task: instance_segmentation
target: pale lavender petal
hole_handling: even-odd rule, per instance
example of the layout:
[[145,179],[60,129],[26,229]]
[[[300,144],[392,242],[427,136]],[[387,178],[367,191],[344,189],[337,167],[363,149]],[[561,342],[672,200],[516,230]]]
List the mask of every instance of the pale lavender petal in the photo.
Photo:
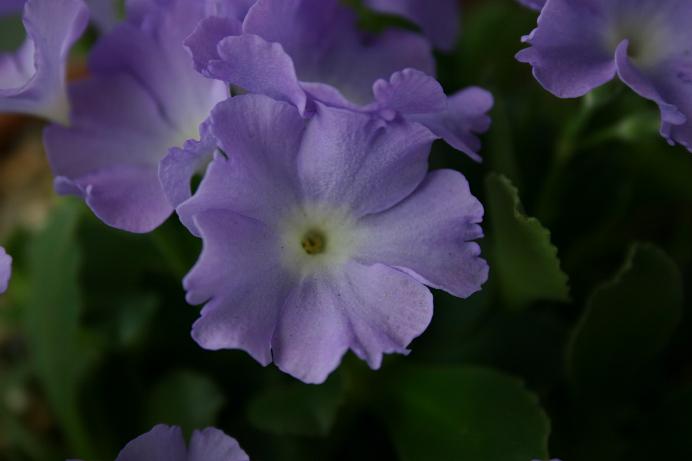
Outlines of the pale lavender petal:
[[[217,78],[217,76],[211,72],[210,67],[211,63],[215,63],[218,66],[221,59],[218,52],[218,45],[221,40],[227,37],[236,36],[242,33],[242,23],[233,17],[219,16],[212,16],[202,20],[197,26],[189,37],[185,40],[184,44],[188,49],[193,59],[195,69],[203,75],[209,78]],[[219,78],[224,78],[223,69],[217,67],[214,71],[220,73]],[[231,72],[234,63],[230,62]]]
[[237,441],[216,428],[206,428],[206,429],[194,432],[191,439],[187,461],[250,461],[248,455],[242,450]]
[[607,47],[605,34],[609,25],[609,19],[604,2],[597,0],[572,1],[564,0],[550,0],[543,9],[538,19],[538,26],[525,40],[531,47],[520,51],[516,56],[519,61],[529,63],[533,68],[533,74],[544,88],[559,97],[568,98],[582,96],[597,87],[611,80],[616,73],[612,50]]
[[[689,109],[686,113],[690,114],[690,121],[677,105],[665,100],[657,88],[655,80],[648,78],[630,61],[627,52],[629,43],[626,39],[617,48],[615,57],[619,76],[626,84],[641,96],[657,103],[661,113],[661,132],[668,140],[679,142],[692,150],[692,139],[689,135],[692,128],[692,80],[686,84],[678,75],[673,74],[662,78],[661,90],[667,90],[668,95],[672,96],[676,95],[675,83],[680,86],[683,91],[677,93],[677,96],[684,96],[676,101],[682,108]],[[671,130],[675,130],[676,134],[680,134],[687,130],[687,136],[674,136]],[[679,125],[683,125],[682,129],[678,128]],[[666,68],[664,72],[670,70]],[[681,81],[675,82],[679,78]]]
[[18,112],[41,116],[62,123],[67,123],[69,108],[65,91],[66,71],[66,62],[70,48],[86,28],[88,20],[88,11],[82,0],[28,0],[25,5],[23,19],[27,34],[27,40],[15,54],[0,54],[0,112]]
[[302,281],[283,307],[280,319],[273,339],[274,360],[280,369],[307,383],[321,383],[339,364],[343,355],[350,347],[374,369],[380,366],[383,354],[391,352],[406,353],[406,346],[428,326],[432,313],[432,297],[429,291],[422,285],[403,273],[381,265],[365,266],[351,262],[340,273],[315,275]]
[[212,131],[219,144],[228,157],[218,156],[210,165],[199,189],[193,198],[179,206],[178,213],[181,220],[193,233],[197,233],[193,218],[195,214],[204,209],[225,209],[248,216],[266,223],[272,223],[282,215],[288,205],[296,200],[298,188],[295,182],[297,156],[304,130],[304,122],[296,108],[288,104],[275,101],[263,95],[245,95],[231,98],[218,105],[212,112]]
[[157,425],[150,431],[134,439],[125,446],[118,456],[115,461],[186,461],[186,448],[181,429],[178,427],[174,427],[162,425]]
[[187,301],[191,304],[206,303],[199,318],[193,326],[192,336],[204,349],[243,349],[262,365],[267,365],[272,361],[271,342],[280,309],[289,293],[294,281],[286,275],[278,258],[277,239],[271,228],[255,220],[231,212],[211,209],[195,216],[196,225],[204,241],[203,251],[198,262],[184,280],[184,286],[187,292]]
[[217,148],[218,141],[211,133],[211,124],[207,120],[200,128],[200,141],[188,140],[182,148],[175,147],[170,149],[167,155],[161,161],[159,165],[159,179],[170,204],[175,208],[192,196],[191,181],[195,175],[204,172],[206,166],[210,163]]
[[373,93],[376,101],[381,109],[389,109],[405,115],[437,113],[446,111],[447,105],[447,99],[443,89],[437,80],[422,72],[414,69],[406,69],[395,73],[387,80],[381,79],[376,81],[373,86]]
[[209,66],[209,74],[214,77],[234,84],[251,93],[264,94],[273,98],[294,104],[303,113],[306,105],[306,96],[299,84],[291,58],[279,43],[271,43],[258,36],[247,34],[240,36],[227,37],[218,44],[218,51],[221,58],[220,62],[212,61]]
[[481,88],[475,87],[469,87],[448,98],[446,111],[427,114],[414,114],[406,117],[407,119],[421,123],[453,147],[465,153],[475,160],[480,162],[481,158],[478,153],[482,145],[477,135],[487,131],[492,123],[488,113],[493,105],[494,101],[491,93]]
[[542,9],[545,4],[547,0],[518,0],[521,4],[529,8],[539,11]]
[[404,122],[387,124],[368,115],[340,109],[319,106],[319,110],[307,128],[299,156],[299,174],[306,198],[319,200],[329,204],[347,203],[356,217],[384,210],[397,203],[411,193],[425,177],[430,146],[435,137],[432,133],[421,125]]
[[165,198],[157,177],[159,159],[164,155],[169,145],[175,145],[177,133],[162,119],[154,100],[128,75],[87,80],[74,85],[71,90],[73,105],[73,127],[67,128],[55,125],[47,128],[44,137],[47,155],[56,178],[58,193],[78,194],[85,198],[93,211],[110,225],[134,232],[147,232],[163,222],[172,211],[172,207]]
[[473,241],[484,236],[479,225],[483,216],[483,208],[479,201],[471,195],[467,181],[460,173],[450,170],[439,170],[430,173],[421,186],[407,199],[385,212],[364,218],[362,222],[367,228],[369,237],[359,253],[359,260],[369,264],[380,262],[405,271],[427,285],[447,291],[456,296],[467,297],[480,289],[488,275],[488,265],[480,256],[480,246]]
[[460,30],[460,9],[458,0],[366,0],[366,4],[372,8],[384,12],[400,15],[418,24],[436,47],[448,51],[454,47]]
[[0,247],[0,294],[5,292],[7,289],[11,275],[12,265],[12,257],[7,254],[4,248]]

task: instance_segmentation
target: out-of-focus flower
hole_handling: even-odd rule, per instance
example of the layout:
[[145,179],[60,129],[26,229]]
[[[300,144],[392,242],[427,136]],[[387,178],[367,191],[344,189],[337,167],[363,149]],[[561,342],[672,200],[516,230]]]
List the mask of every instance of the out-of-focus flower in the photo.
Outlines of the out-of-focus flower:
[[521,4],[529,8],[539,11],[542,9],[545,4],[547,0],[518,0]]
[[614,0],[549,0],[541,12],[537,28],[524,40],[532,46],[519,52],[516,59],[532,65],[534,76],[549,91],[559,97],[579,97],[618,76],[626,84],[641,96],[657,103],[661,112],[661,133],[671,144],[678,143],[692,151],[692,26],[692,3],[681,1],[640,0],[636,1]]
[[223,83],[202,78],[192,67],[190,57],[182,44],[184,39],[204,16],[205,6],[197,0],[171,0],[167,2],[132,2],[127,21],[122,23],[96,44],[89,61],[90,77],[71,86],[70,97],[73,107],[70,127],[51,126],[45,131],[45,141],[48,157],[56,178],[55,183],[58,193],[80,195],[102,221],[114,227],[133,232],[147,232],[157,227],[169,216],[177,202],[189,196],[189,183],[171,180],[162,186],[158,176],[159,162],[172,147],[185,145],[188,150],[213,149],[213,145],[204,145],[191,139],[198,137],[199,127],[217,102],[227,97],[227,88]]
[[216,428],[208,428],[198,431],[194,431],[190,440],[189,446],[186,446],[181,429],[176,426],[157,425],[153,429],[129,442],[121,451],[115,461],[249,461],[249,457],[240,447],[237,441]]
[[258,0],[245,15],[213,16],[202,22],[187,42],[197,67],[203,75],[236,85],[251,93],[263,94],[293,104],[306,116],[314,111],[315,102],[365,113],[389,121],[402,118],[423,125],[454,147],[477,159],[480,142],[475,134],[487,130],[490,120],[487,114],[493,103],[492,96],[481,88],[468,88],[448,98],[439,84],[433,77],[435,64],[429,44],[423,37],[407,31],[392,29],[376,36],[367,35],[358,30],[355,15],[336,0]]
[[[70,48],[83,32],[88,22],[88,10],[82,0],[26,0],[23,12],[23,21],[27,34],[26,40],[15,53],[0,53],[0,112],[26,113],[46,118],[61,123],[68,123],[69,105],[66,92],[66,62]],[[20,2],[11,2],[8,9],[15,9]]]
[[471,194],[463,174],[446,169],[427,174],[427,158],[434,136],[422,126],[404,122],[388,123],[359,113],[317,104],[315,116],[305,121],[294,106],[260,95],[243,95],[226,100],[211,112],[212,131],[227,156],[216,154],[196,194],[177,209],[182,221],[205,242],[199,261],[184,280],[188,303],[206,304],[191,334],[204,349],[242,348],[264,366],[274,361],[280,369],[308,383],[321,383],[337,366],[348,348],[375,369],[379,367],[384,353],[406,353],[408,344],[425,330],[432,316],[432,296],[425,284],[465,298],[480,289],[489,271],[474,240],[482,237],[483,207]]
[[458,0],[365,0],[368,6],[378,11],[400,15],[412,21],[421,27],[422,31],[429,37],[434,46],[443,50],[451,50],[454,46],[458,37],[460,28],[460,9]]
[[7,289],[11,274],[12,259],[6,252],[3,247],[0,247],[0,293],[4,293]]
[[118,22],[118,16],[116,0],[86,0],[90,10],[92,21],[98,26],[101,31],[109,31],[115,27]]

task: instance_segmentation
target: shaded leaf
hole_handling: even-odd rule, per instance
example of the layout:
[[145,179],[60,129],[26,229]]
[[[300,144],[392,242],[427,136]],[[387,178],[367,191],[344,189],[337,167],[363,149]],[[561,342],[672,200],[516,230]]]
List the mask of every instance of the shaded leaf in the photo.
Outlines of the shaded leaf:
[[568,277],[561,270],[556,247],[550,242],[550,232],[535,218],[526,216],[521,210],[518,191],[506,177],[492,173],[486,179],[486,187],[489,218],[492,230],[489,240],[491,264],[491,274],[500,288],[505,304],[511,309],[521,309],[536,301],[541,300],[563,302],[569,301]]
[[610,388],[618,392],[622,384],[629,382],[666,346],[681,320],[683,292],[681,276],[676,265],[663,251],[652,245],[638,244],[631,249],[623,266],[613,280],[598,288],[589,299],[582,317],[574,332],[568,351],[567,363],[570,380],[580,388],[602,392]]
[[84,348],[78,340],[80,333],[78,329],[81,304],[78,276],[81,258],[81,252],[75,240],[75,232],[82,204],[75,201],[64,201],[55,209],[44,230],[29,242],[28,265],[28,286],[32,286],[24,309],[23,322],[31,355],[32,365],[44,391],[47,399],[74,451],[82,456],[90,456],[88,437],[78,410],[78,395],[80,382],[91,357],[88,348]]
[[218,414],[226,400],[223,393],[215,383],[208,377],[196,371],[178,370],[161,379],[150,394],[148,409],[148,414],[150,425],[162,423],[181,426],[186,433],[190,434],[193,430],[215,425]]
[[472,367],[410,367],[396,379],[393,389],[395,401],[385,416],[389,423],[392,436],[402,460],[416,461],[426,459],[439,461],[452,460],[523,461],[546,458],[549,429],[549,422],[536,397],[525,389],[520,381],[492,370]]
[[298,383],[292,383],[287,386],[265,389],[251,402],[249,408],[249,418],[253,425],[265,431],[280,435],[324,436],[329,433],[335,422],[339,406],[343,403],[344,395],[344,387],[339,375],[334,373],[324,384],[317,386]]

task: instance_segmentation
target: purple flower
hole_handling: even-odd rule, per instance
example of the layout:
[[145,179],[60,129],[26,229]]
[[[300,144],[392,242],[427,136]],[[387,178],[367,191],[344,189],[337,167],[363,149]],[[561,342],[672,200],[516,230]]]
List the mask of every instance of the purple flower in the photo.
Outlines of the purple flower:
[[375,10],[400,15],[418,24],[434,45],[438,48],[448,51],[453,48],[459,35],[460,21],[459,0],[366,0],[366,4]]
[[129,442],[121,451],[115,461],[249,461],[249,457],[240,447],[236,440],[228,436],[220,430],[213,428],[207,428],[193,433],[188,447],[186,447],[181,429],[175,426],[157,425],[153,429]]
[[[82,0],[26,0],[23,12],[23,20],[27,35],[27,39],[15,53],[0,53],[0,112],[12,112],[32,114],[50,119],[60,123],[67,123],[69,107],[66,92],[66,60],[71,47],[85,29],[88,21],[88,11]],[[19,2],[11,1],[4,12],[17,8]]]
[[456,148],[476,159],[480,142],[475,134],[486,131],[491,121],[486,114],[493,104],[491,94],[479,88],[468,88],[447,99],[440,84],[432,77],[435,65],[429,44],[417,34],[393,29],[374,37],[358,31],[355,15],[336,0],[258,0],[245,15],[213,16],[202,22],[187,42],[198,69],[204,75],[236,85],[251,93],[265,94],[275,99],[292,103],[307,117],[314,111],[315,102],[365,113],[389,121],[403,119],[422,124]]
[[548,0],[538,19],[538,27],[524,40],[532,46],[518,53],[517,59],[532,65],[534,76],[546,89],[559,97],[578,97],[618,76],[626,84],[641,96],[657,103],[661,112],[661,133],[671,144],[680,143],[692,151],[692,26],[692,4],[684,1],[632,0],[584,0],[580,1]]
[[166,175],[163,187],[158,178],[159,163],[172,147],[185,145],[188,151],[214,149],[213,144],[187,141],[198,136],[199,125],[206,119],[213,105],[227,97],[227,88],[223,83],[205,79],[194,71],[189,55],[182,45],[184,39],[204,16],[204,5],[196,0],[171,0],[167,2],[131,2],[127,21],[119,25],[94,46],[89,63],[91,77],[70,87],[70,97],[73,107],[70,127],[51,126],[45,131],[45,141],[48,157],[56,178],[55,183],[58,193],[80,195],[98,217],[111,226],[133,232],[147,232],[157,227],[170,215],[175,205],[189,196],[189,182],[176,181],[175,173]]
[[86,0],[87,4],[88,4],[92,19],[100,29],[102,31],[109,31],[113,29],[118,22],[118,18],[116,4],[116,0]]
[[5,292],[7,289],[11,275],[12,263],[12,258],[5,252],[4,248],[0,247],[0,294]]
[[432,316],[432,296],[425,284],[465,298],[480,289],[489,271],[474,240],[481,237],[482,206],[471,194],[466,179],[458,172],[444,169],[427,174],[428,152],[434,137],[425,127],[404,123],[385,123],[363,114],[317,104],[315,117],[305,121],[294,106],[258,94],[230,98],[212,110],[211,131],[228,157],[216,154],[196,194],[177,209],[187,228],[204,240],[202,256],[183,282],[189,304],[206,304],[191,334],[206,349],[243,349],[264,366],[274,361],[280,369],[308,383],[320,383],[335,369],[348,348],[375,369],[379,367],[384,353],[407,353],[407,345],[425,330]]
[[547,0],[518,0],[521,4],[529,8],[539,11],[542,9],[545,4]]

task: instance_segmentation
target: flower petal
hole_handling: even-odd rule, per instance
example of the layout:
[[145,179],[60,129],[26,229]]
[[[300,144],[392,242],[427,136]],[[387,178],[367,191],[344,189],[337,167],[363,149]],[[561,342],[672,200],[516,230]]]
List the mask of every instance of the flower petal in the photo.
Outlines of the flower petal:
[[480,256],[480,247],[473,240],[480,238],[483,234],[479,224],[483,215],[483,208],[479,201],[471,195],[467,181],[460,173],[450,170],[439,170],[431,173],[415,192],[407,199],[385,212],[364,218],[361,223],[369,237],[359,252],[357,259],[366,264],[382,263],[401,269],[427,285],[444,290],[463,299],[478,291],[488,277],[488,265]]
[[200,431],[194,431],[191,439],[187,461],[250,461],[249,457],[240,447],[237,441],[218,429],[210,427]]
[[199,318],[193,326],[192,337],[204,348],[213,350],[224,349],[241,349],[246,351],[261,364],[266,365],[271,362],[271,340],[279,312],[294,282],[286,275],[281,266],[277,238],[268,227],[255,220],[227,211],[211,210],[196,214],[195,221],[204,242],[203,252],[198,262],[184,280],[184,286],[187,292],[187,301],[192,304],[206,303]]
[[365,266],[351,262],[338,274],[318,274],[303,280],[299,288],[295,290],[283,308],[273,341],[274,359],[280,369],[308,383],[322,383],[336,367],[349,347],[373,368],[379,368],[384,353],[406,353],[408,344],[425,330],[432,316],[432,295],[425,287],[402,272],[380,265]]
[[44,117],[62,123],[68,123],[68,106],[65,85],[66,61],[70,48],[86,28],[88,20],[88,11],[82,0],[26,0],[23,19],[28,38],[15,54],[0,54],[0,111],[27,113]]
[[366,0],[367,5],[374,9],[384,12],[401,15],[419,25],[423,31],[437,48],[448,51],[454,47],[460,30],[460,19],[459,2],[455,0],[428,0],[424,2],[417,0]]
[[605,3],[600,0],[569,1],[565,0],[550,0],[543,9],[538,19],[538,27],[525,39],[532,47],[520,51],[515,57],[521,62],[529,63],[533,68],[533,74],[543,87],[558,97],[567,98],[582,96],[597,87],[611,80],[616,72],[612,51],[608,49],[604,35],[604,31],[608,30],[610,20],[605,10]]
[[186,449],[181,429],[174,426],[157,425],[153,429],[129,442],[122,450],[115,461],[186,461]]
[[304,129],[304,121],[293,106],[273,100],[263,95],[244,95],[228,99],[215,108],[211,117],[213,134],[228,157],[219,156],[211,163],[199,188],[194,196],[179,207],[178,213],[182,221],[193,234],[198,234],[193,218],[194,214],[204,209],[226,209],[268,223],[278,220],[291,202],[295,203],[298,188],[295,184],[296,159]]
[[0,294],[5,292],[7,289],[9,281],[11,276],[12,264],[12,257],[7,254],[4,248],[0,247]]
[[447,106],[447,98],[441,85],[432,77],[420,71],[410,68],[392,74],[389,80],[380,79],[373,84],[373,94],[380,108],[392,110],[406,115],[436,113],[445,111]]
[[386,124],[367,115],[340,109],[328,108],[320,105],[316,114],[308,124],[299,156],[299,172],[306,200],[335,204],[349,204],[355,217],[384,210],[399,202],[414,190],[424,178],[428,168],[427,161],[431,143],[436,137],[421,125],[404,122]]

